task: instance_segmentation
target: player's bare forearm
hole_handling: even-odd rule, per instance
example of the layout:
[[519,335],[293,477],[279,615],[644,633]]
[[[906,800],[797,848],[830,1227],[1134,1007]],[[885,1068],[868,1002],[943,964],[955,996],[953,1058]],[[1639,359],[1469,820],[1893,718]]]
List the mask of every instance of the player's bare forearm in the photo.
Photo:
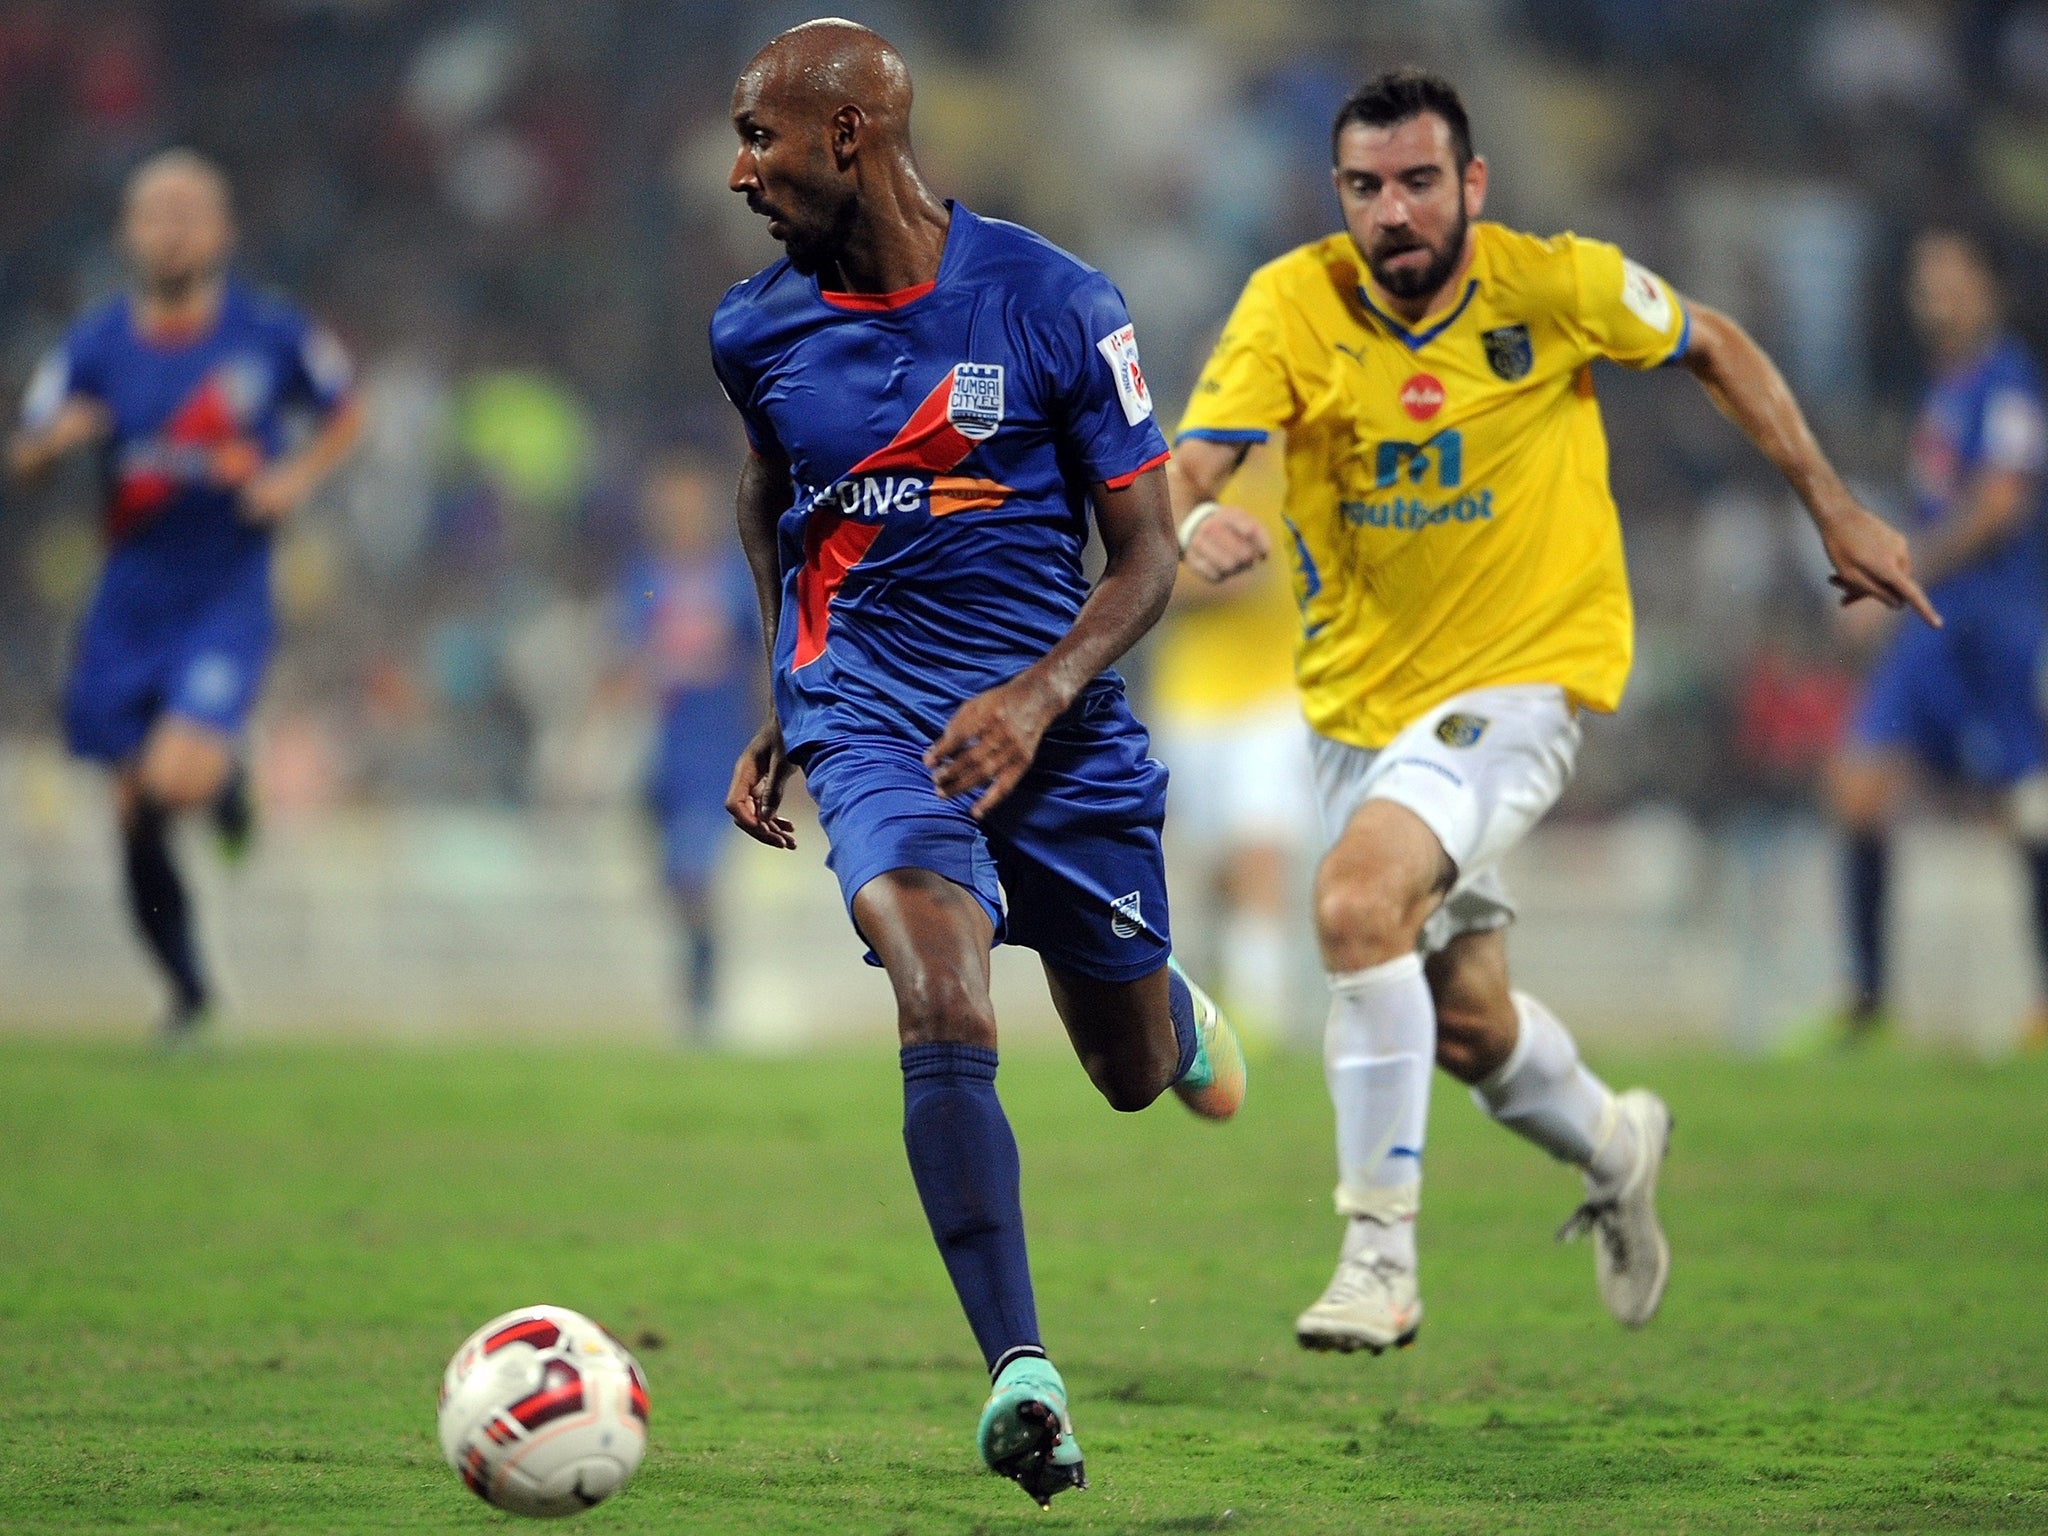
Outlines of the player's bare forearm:
[[1706,306],[1691,303],[1692,338],[1682,363],[1699,381],[1717,408],[1745,434],[1795,491],[1813,519],[1834,568],[1833,581],[1847,603],[1869,598],[1891,608],[1911,607],[1936,627],[1941,622],[1916,578],[1905,538],[1857,502],[1824,454],[1794,396],[1770,357],[1730,318]]
[[789,507],[795,490],[788,463],[751,452],[742,464],[735,497],[735,516],[739,539],[752,576],[771,675],[783,592],[776,529],[783,511]]
[[1187,521],[1204,502],[1214,502],[1245,458],[1250,445],[1184,437],[1167,467],[1177,538],[1187,529],[1182,555],[1184,568],[1199,579],[1181,582],[1175,597],[1186,601],[1227,600],[1240,594],[1250,583],[1249,573],[1270,555],[1270,540],[1259,522],[1241,508],[1217,505],[1188,529]]
[[278,522],[298,508],[340,467],[360,441],[364,418],[360,398],[351,396],[329,413],[299,450],[260,471],[242,487],[242,502],[250,518],[260,522]]
[[1772,360],[1734,320],[1704,305],[1691,304],[1692,334],[1682,365],[1695,375],[1719,411],[1740,429],[1786,480],[1818,523],[1854,510],[1854,501],[1818,443],[1795,397]]
[[75,395],[65,401],[54,416],[43,426],[22,429],[11,438],[8,448],[8,466],[12,476],[29,483],[45,475],[52,466],[72,452],[102,439],[110,428],[105,409],[90,399]]
[[1245,459],[1250,445],[1245,443],[1227,443],[1189,436],[1180,441],[1165,469],[1176,523],[1202,502],[1215,499]]
[[1106,567],[1066,635],[1040,660],[1014,678],[965,702],[924,756],[940,795],[950,796],[984,790],[972,813],[983,817],[1007,796],[1029,767],[1044,732],[1092,680],[1106,670],[1158,621],[1170,596],[1179,560],[1166,475],[1154,468],[1120,491],[1099,484],[1093,495],[1096,517],[1107,555]]
[[[794,486],[787,462],[751,453],[742,465],[735,497],[736,526],[753,581],[767,653],[768,675],[772,681],[782,590],[776,530],[781,514],[790,504]],[[725,806],[736,825],[747,835],[770,847],[795,849],[794,824],[778,813],[791,769],[775,709],[771,683],[766,692],[765,721],[737,759]]]
[[1978,477],[1970,489],[1962,516],[1943,526],[1915,545],[1914,562],[1922,580],[1930,585],[1989,556],[2019,532],[2030,509],[2036,504],[2041,484],[2036,477],[2009,470],[1989,470]]

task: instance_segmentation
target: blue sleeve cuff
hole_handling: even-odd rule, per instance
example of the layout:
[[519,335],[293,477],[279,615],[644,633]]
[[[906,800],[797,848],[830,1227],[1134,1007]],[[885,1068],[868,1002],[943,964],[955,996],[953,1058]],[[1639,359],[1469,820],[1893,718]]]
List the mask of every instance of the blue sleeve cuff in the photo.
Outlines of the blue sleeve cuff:
[[1269,433],[1262,429],[1242,429],[1198,428],[1179,433],[1176,442],[1191,439],[1230,444],[1258,444],[1267,441]]
[[1668,366],[1679,362],[1686,356],[1690,343],[1691,319],[1690,310],[1681,305],[1682,326],[1678,339],[1674,348],[1660,366]]

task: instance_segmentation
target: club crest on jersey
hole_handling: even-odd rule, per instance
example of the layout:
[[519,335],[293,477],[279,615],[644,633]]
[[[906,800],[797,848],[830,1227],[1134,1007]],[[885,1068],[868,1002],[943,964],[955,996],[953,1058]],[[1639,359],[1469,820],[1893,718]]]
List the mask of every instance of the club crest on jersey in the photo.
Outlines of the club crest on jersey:
[[1141,893],[1135,891],[1111,900],[1112,915],[1111,924],[1113,935],[1121,939],[1134,938],[1145,927],[1141,912]]
[[1493,372],[1504,381],[1514,382],[1528,375],[1533,363],[1533,347],[1528,327],[1524,324],[1515,324],[1482,332],[1482,340],[1488,362]]
[[1431,374],[1419,371],[1404,382],[1399,393],[1399,401],[1405,413],[1413,420],[1425,421],[1435,416],[1445,403],[1446,393],[1441,381]]
[[1454,712],[1443,717],[1435,728],[1435,734],[1444,744],[1456,748],[1469,748],[1477,743],[1490,723],[1486,717]]
[[1153,407],[1148,385],[1140,363],[1133,325],[1128,324],[1098,340],[1095,346],[1111,368],[1115,386],[1128,424],[1134,426],[1152,415]]
[[964,362],[956,365],[947,410],[947,420],[960,435],[972,441],[983,441],[993,436],[1002,422],[1004,409],[1004,371],[1002,365]]

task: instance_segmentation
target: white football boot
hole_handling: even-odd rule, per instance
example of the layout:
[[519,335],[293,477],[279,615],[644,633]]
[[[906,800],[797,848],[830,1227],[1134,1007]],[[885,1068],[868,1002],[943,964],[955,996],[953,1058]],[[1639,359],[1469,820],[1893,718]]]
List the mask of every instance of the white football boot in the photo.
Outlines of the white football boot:
[[1565,1242],[1591,1230],[1596,1236],[1596,1273],[1601,1299],[1615,1318],[1626,1326],[1639,1329],[1656,1316],[1670,1271],[1670,1250],[1656,1213],[1656,1187],[1673,1123],[1668,1107],[1657,1094],[1638,1086],[1617,1096],[1617,1113],[1633,1130],[1636,1148],[1635,1162],[1620,1180],[1602,1183],[1587,1174],[1587,1198],[1559,1230],[1558,1239]]
[[1299,1345],[1310,1350],[1352,1352],[1362,1348],[1376,1355],[1390,1347],[1405,1347],[1415,1340],[1422,1316],[1415,1267],[1382,1252],[1372,1244],[1373,1221],[1353,1217],[1336,1272],[1322,1296],[1296,1320]]

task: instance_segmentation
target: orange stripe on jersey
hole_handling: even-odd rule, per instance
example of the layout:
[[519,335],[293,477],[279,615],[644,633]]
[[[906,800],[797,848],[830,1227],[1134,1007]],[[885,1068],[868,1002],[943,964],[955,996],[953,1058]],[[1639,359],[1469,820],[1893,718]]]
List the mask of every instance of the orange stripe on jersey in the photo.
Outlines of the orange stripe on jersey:
[[989,479],[941,475],[934,478],[930,491],[930,512],[935,518],[958,512],[991,508],[1001,505],[1013,492],[1012,488]]

